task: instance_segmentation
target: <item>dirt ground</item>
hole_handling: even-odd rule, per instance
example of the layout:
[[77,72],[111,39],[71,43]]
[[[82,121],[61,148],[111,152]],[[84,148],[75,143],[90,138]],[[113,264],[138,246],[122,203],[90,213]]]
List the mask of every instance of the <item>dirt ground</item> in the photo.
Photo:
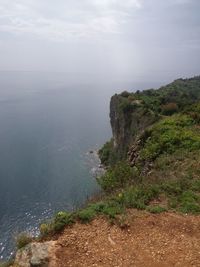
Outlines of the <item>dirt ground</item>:
[[64,232],[58,239],[56,247],[53,256],[54,260],[50,263],[50,266],[63,267],[88,267],[92,266],[105,267],[111,266],[120,267],[173,267],[189,267],[191,266],[200,267],[200,216],[184,215],[173,213],[150,214],[145,212],[137,211],[131,211],[128,217],[129,228],[122,229],[115,225],[111,225],[108,221],[102,218],[98,218],[89,224],[76,224],[71,228],[67,228]]

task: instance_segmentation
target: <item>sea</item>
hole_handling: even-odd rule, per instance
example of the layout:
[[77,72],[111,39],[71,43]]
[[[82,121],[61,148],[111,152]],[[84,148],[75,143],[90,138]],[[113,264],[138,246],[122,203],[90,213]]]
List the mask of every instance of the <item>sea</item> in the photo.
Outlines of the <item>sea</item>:
[[[93,75],[41,72],[16,72],[0,71],[0,260],[4,260],[12,256],[15,250],[15,240],[17,235],[23,231],[35,236],[38,236],[40,223],[47,221],[58,211],[64,210],[71,211],[80,207],[92,196],[98,193],[100,189],[96,181],[94,173],[99,164],[99,160],[95,153],[89,153],[97,150],[112,136],[109,118],[109,107],[110,97],[115,93],[125,90],[133,90],[131,82],[113,82],[103,77],[97,81]],[[135,90],[144,88],[146,84],[136,85]]]

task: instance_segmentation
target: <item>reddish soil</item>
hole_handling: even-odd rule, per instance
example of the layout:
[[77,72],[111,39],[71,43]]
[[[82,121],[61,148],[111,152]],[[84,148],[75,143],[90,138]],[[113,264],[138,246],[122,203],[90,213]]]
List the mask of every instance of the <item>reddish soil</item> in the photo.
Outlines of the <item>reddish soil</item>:
[[145,212],[131,211],[128,217],[129,228],[122,229],[115,225],[111,225],[108,221],[102,218],[98,218],[91,223],[85,225],[76,223],[72,228],[66,228],[64,232],[58,239],[54,255],[55,262],[49,265],[59,267],[88,267],[92,266],[105,267],[111,266],[120,267],[173,267],[189,267],[191,266],[200,267],[200,216],[186,215],[182,215],[174,213],[150,214]]

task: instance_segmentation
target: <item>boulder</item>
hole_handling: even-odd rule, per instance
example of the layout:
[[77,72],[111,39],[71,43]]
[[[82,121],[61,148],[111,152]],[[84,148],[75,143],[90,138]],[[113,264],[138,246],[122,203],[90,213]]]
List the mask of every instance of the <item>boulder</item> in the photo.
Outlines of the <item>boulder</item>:
[[29,244],[23,248],[17,251],[15,259],[15,265],[22,267],[47,267],[49,266],[50,258],[51,260],[52,251],[55,246],[56,241],[48,241],[42,243],[34,242]]

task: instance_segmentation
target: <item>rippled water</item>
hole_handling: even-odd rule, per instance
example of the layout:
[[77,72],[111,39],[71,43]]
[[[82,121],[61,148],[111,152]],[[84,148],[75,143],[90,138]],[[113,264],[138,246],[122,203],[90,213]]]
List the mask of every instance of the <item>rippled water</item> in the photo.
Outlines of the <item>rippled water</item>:
[[109,99],[112,92],[108,87],[103,88],[99,85],[73,82],[63,75],[46,75],[26,73],[0,73],[0,200],[0,258],[2,259],[10,255],[13,250],[13,238],[18,232],[26,231],[37,234],[39,222],[49,218],[58,210],[70,210],[82,204],[86,198],[97,191],[98,187],[91,171],[95,162],[87,152],[100,146],[111,136],[108,113],[109,109]]
[[[37,235],[39,223],[51,217],[57,210],[71,210],[81,205],[88,197],[99,190],[93,175],[95,166],[98,162],[88,151],[99,147],[112,136],[109,121],[109,106],[110,96],[118,90],[126,89],[123,84],[113,84],[108,81],[92,82],[93,77],[87,77],[71,76],[64,74],[17,72],[0,72],[0,259],[6,258],[13,252],[14,236],[21,231],[27,231]],[[142,84],[134,89],[142,88]]]

